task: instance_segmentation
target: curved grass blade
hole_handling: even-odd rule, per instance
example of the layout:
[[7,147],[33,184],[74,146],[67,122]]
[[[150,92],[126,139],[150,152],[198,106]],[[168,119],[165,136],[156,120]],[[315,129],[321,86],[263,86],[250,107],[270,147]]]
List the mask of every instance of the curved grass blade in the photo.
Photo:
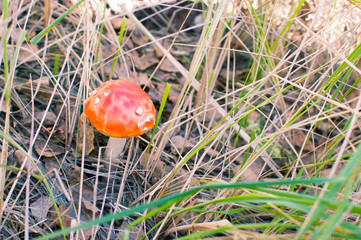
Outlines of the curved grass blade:
[[125,217],[134,215],[147,209],[153,209],[151,208],[170,206],[176,203],[183,201],[187,197],[193,195],[199,191],[206,189],[222,189],[245,188],[252,188],[270,186],[288,185],[301,184],[318,184],[327,183],[332,181],[336,181],[339,179],[315,178],[310,179],[282,180],[265,182],[243,183],[221,184],[210,184],[194,188],[183,192],[172,194],[149,203],[141,204],[122,211],[113,214],[107,215],[101,218],[89,221],[86,222],[74,227],[56,231],[47,235],[36,238],[34,239],[39,240],[51,239],[79,230],[89,228],[93,226],[98,225],[109,222],[113,220],[118,219]]
[[64,13],[60,16],[52,23],[47,27],[44,29],[30,40],[30,43],[33,44],[37,44],[43,37],[63,19],[68,15],[85,0],[80,0],[71,7]]

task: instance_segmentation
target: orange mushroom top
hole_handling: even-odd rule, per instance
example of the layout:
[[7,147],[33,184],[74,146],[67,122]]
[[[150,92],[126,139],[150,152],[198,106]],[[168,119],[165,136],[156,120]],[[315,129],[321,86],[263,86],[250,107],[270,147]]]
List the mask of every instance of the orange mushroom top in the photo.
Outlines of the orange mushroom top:
[[156,112],[155,108],[149,96],[136,84],[128,80],[113,80],[104,83],[90,94],[89,98],[85,101],[84,112],[86,117],[94,126],[100,132],[111,137],[124,138],[141,135],[151,129],[155,125]]

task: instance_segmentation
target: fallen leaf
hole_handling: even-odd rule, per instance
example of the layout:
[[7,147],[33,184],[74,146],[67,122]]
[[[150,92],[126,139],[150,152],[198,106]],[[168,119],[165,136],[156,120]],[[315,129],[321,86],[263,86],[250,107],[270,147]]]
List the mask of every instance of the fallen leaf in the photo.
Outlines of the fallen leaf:
[[62,147],[57,144],[56,144],[49,142],[46,145],[46,141],[42,139],[40,139],[35,142],[34,147],[35,151],[39,154],[38,155],[45,157],[53,157],[61,154],[65,152],[63,147]]
[[164,81],[165,82],[175,82],[173,81],[178,80],[176,76],[176,74],[169,73],[163,72],[165,71],[158,70],[154,75],[154,77]]
[[68,174],[70,181],[73,184],[78,184],[80,180],[81,172],[81,167],[80,167],[76,165],[72,165],[72,168]]
[[[61,216],[62,222],[64,227],[67,228],[71,226],[71,222],[73,218],[70,216],[69,215],[69,209],[66,208],[64,204],[61,201],[56,204],[58,204],[58,208]],[[47,219],[47,224],[52,227],[55,225],[56,227],[60,227],[60,223],[59,222],[57,213],[55,210],[54,206],[53,206],[49,209],[48,213],[49,212]],[[74,206],[70,206],[73,208],[74,208]]]
[[22,165],[25,161],[25,160],[29,161],[25,164],[24,169],[25,169],[29,172],[34,173],[38,173],[38,169],[36,165],[19,150],[16,150],[14,153],[15,156],[19,164]]
[[142,46],[148,43],[148,39],[147,37],[143,35],[141,31],[137,29],[136,29],[132,32],[133,34],[131,36],[132,41],[139,46]]
[[140,86],[142,87],[145,86],[149,87],[152,83],[149,79],[147,75],[147,74],[140,72],[132,72],[131,75],[130,80],[131,80],[136,83]]
[[[42,162],[44,162],[44,166],[47,172],[49,172],[54,169],[57,170],[60,168],[59,162],[54,158],[47,158],[47,159]],[[61,172],[62,171],[59,171],[59,175]]]
[[38,122],[42,122],[41,121],[45,114],[46,114],[43,125],[46,126],[53,126],[55,123],[57,119],[57,117],[53,112],[47,111],[37,111],[35,114],[35,118]]
[[161,64],[159,68],[159,69],[164,71],[167,72],[179,72],[179,69],[175,67],[173,63],[167,58],[165,58],[163,62]]
[[165,168],[166,170],[166,166],[164,162],[160,160],[156,161],[156,162],[152,172],[151,179],[151,183],[155,184],[156,183],[160,181],[161,179],[166,173]]
[[[110,22],[112,25],[114,29],[119,30],[121,27],[123,23],[123,16],[116,15],[112,14],[112,12],[111,11],[107,11],[106,16],[107,17],[111,19]],[[126,20],[125,30],[128,32],[131,32],[135,30],[136,26],[132,19],[128,18]],[[118,16],[115,18],[113,17]],[[124,38],[123,39],[124,41]]]
[[[262,160],[258,159],[257,160],[252,162],[241,175],[241,179],[244,181],[257,181],[262,174],[263,168],[264,170],[264,165],[261,163],[259,162]],[[236,160],[237,166],[231,168],[234,176],[237,175],[241,168],[243,159],[241,158],[245,155],[240,156],[240,160]]]
[[177,150],[178,152],[182,151],[182,149],[186,152],[190,150],[196,143],[191,141],[187,140],[181,136],[179,135],[175,135],[177,136],[173,136],[170,140],[170,145],[173,152]]
[[65,119],[61,119],[56,126],[54,134],[54,138],[59,139],[61,141],[66,142],[67,138],[66,130],[67,128]]
[[32,216],[36,217],[39,222],[43,221],[47,219],[47,215],[49,210],[53,205],[53,201],[52,201],[51,197],[45,196],[41,196],[41,197],[30,205],[30,209]]
[[211,104],[206,104],[204,107],[204,109],[201,114],[200,114],[198,119],[202,121],[203,119],[207,122],[211,121],[212,119],[214,122],[218,122],[222,117],[222,116],[216,108]]
[[85,208],[92,212],[96,213],[100,213],[100,209],[96,207],[93,203],[84,198],[82,198],[82,202],[83,202]]
[[[231,222],[226,219],[222,220],[214,221],[210,222],[198,223],[193,223],[185,225],[181,225],[174,227],[171,228],[164,233],[166,237],[167,236],[173,233],[177,233],[183,231],[190,232],[188,231],[195,232],[205,231],[209,230],[216,229],[224,227],[229,228],[227,231],[227,229],[224,231],[232,237],[225,239],[249,239],[260,238],[260,236],[255,235],[255,233],[235,228]],[[253,237],[256,236],[258,237]]]
[[[321,170],[318,176],[319,177],[325,177],[325,178],[329,177],[332,170],[331,168],[329,169],[327,169]],[[342,170],[343,166],[343,164],[339,164],[336,169],[334,175],[335,176]]]
[[39,51],[38,46],[25,43],[21,46],[18,57],[18,62],[21,63],[33,61],[37,61],[38,57],[37,58]]
[[[164,55],[163,51],[156,45],[154,44],[150,45],[153,47],[157,58],[160,58],[164,56]],[[175,54],[172,48],[170,48],[171,44],[171,42],[166,41],[162,41],[161,43],[164,49],[168,50],[169,48],[169,52],[173,55]]]
[[[115,45],[106,43],[104,43],[100,46],[100,50],[99,52],[101,61],[103,64],[102,69],[104,70],[104,74],[108,75],[112,72],[112,68],[113,70],[112,79],[125,78],[127,79],[129,76],[129,72],[130,72],[129,68],[130,64],[120,64],[120,60],[118,56],[114,65],[114,56],[115,56],[117,49]],[[114,67],[113,69],[113,63]]]
[[134,64],[137,69],[142,71],[145,70],[150,67],[158,63],[158,60],[154,57],[152,52],[147,52],[147,53],[142,55],[141,57],[137,56],[137,54],[132,54],[132,58],[134,62]]
[[[0,106],[0,111],[3,112],[8,112],[6,105],[6,102],[4,101],[2,101],[2,104]],[[11,106],[10,107],[11,109]]]
[[[154,101],[156,101],[161,102],[164,94],[165,89],[167,84],[166,83],[154,82],[153,81],[153,85],[157,86],[156,87],[151,89],[149,95],[153,94],[152,95],[151,99]],[[171,87],[168,96],[168,100],[174,103],[177,101],[180,95],[180,91],[177,91],[181,89],[181,85],[177,84],[171,84]]]
[[127,239],[140,239],[136,236],[145,236],[142,228],[137,228],[139,227],[134,226],[130,229],[128,229],[128,227],[130,224],[130,222],[126,219],[124,219],[121,226],[116,230],[119,232],[115,238],[113,239],[125,239],[123,238],[122,238],[124,233],[127,232]]
[[304,147],[303,146],[305,141],[308,139],[308,138],[304,130],[296,129],[294,129],[292,130],[286,134],[290,140],[293,145],[299,148],[303,147],[303,149],[305,151],[313,151],[315,150],[315,146],[312,143],[312,137],[307,141]]
[[[52,126],[55,124],[57,117],[53,112],[48,111],[44,120],[43,125],[44,126],[49,127],[47,126]],[[41,111],[37,109],[36,108],[34,116],[35,120],[39,123],[41,122],[43,117],[46,112],[47,111]],[[28,118],[24,118],[22,122],[24,123],[22,124],[31,124],[33,120],[33,118],[31,117],[26,117]]]

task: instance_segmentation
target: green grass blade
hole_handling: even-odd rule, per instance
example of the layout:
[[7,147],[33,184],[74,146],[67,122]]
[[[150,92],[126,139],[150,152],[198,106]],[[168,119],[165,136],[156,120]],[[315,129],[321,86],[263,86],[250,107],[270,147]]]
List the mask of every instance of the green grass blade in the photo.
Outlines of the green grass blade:
[[2,19],[5,20],[6,20],[8,13],[8,0],[3,0],[2,8],[3,10]]
[[[327,200],[332,199],[337,196],[338,192],[340,192],[343,185],[347,185],[348,181],[349,181],[350,177],[354,176],[358,173],[361,162],[361,143],[355,152],[352,156],[350,160],[349,160],[341,171],[338,176],[339,181],[330,184],[328,191],[323,198]],[[327,205],[322,202],[320,202],[317,208],[313,213],[313,214],[309,216],[309,220],[305,224],[299,231],[296,239],[302,239],[302,238],[306,231],[308,231],[316,220],[320,218],[320,215],[326,211]],[[330,224],[336,223],[331,219]],[[329,225],[327,227],[327,221],[326,223],[327,228],[332,227]],[[332,226],[335,227],[335,225]]]
[[171,86],[167,83],[165,88],[159,109],[157,117],[151,138],[149,142],[147,150],[146,157],[146,159],[149,153],[152,142],[154,138],[155,133],[160,120],[162,114],[168,97]]
[[64,13],[60,16],[52,23],[31,39],[30,43],[33,44],[37,44],[49,31],[53,28],[63,19],[68,15],[85,0],[80,0],[72,6]]
[[90,228],[90,227],[112,221],[113,220],[133,215],[139,212],[143,212],[144,210],[154,208],[165,205],[170,206],[183,200],[189,196],[193,195],[197,192],[201,191],[205,189],[222,189],[245,188],[252,188],[272,186],[286,185],[303,184],[320,184],[329,182],[335,179],[317,178],[313,178],[311,179],[282,180],[263,182],[242,183],[222,184],[210,184],[198,187],[179,193],[172,194],[149,203],[141,204],[122,211],[117,213],[104,216],[104,217],[86,222],[74,227],[56,231],[45,236],[34,238],[37,240],[51,239],[63,235],[82,229]]
[[[121,46],[123,37],[124,35],[126,23],[126,19],[124,16],[123,19],[119,35],[118,39],[119,45],[120,46]],[[117,48],[113,58],[114,58],[112,64],[111,71],[109,75],[110,76],[109,78],[111,79],[114,72],[115,67],[119,53],[120,49],[118,48]]]
[[54,66],[54,71],[53,72],[54,76],[58,74],[59,64],[59,59],[60,57],[58,53],[55,57]]

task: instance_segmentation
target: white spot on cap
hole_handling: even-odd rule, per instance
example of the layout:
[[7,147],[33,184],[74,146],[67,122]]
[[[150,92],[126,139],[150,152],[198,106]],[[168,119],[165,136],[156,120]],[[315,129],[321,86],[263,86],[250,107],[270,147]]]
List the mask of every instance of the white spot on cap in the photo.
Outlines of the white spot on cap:
[[104,96],[108,96],[110,92],[111,91],[106,91],[105,93],[104,91]]
[[144,122],[150,122],[150,117],[151,119],[152,115],[148,115],[145,119]]
[[143,114],[143,109],[140,107],[138,107],[135,112],[137,112],[135,113],[139,115]]
[[98,104],[100,101],[99,97],[96,97],[94,101],[94,104]]
[[146,131],[149,129],[146,127],[145,126],[143,130]]
[[97,92],[96,88],[95,90],[94,90],[89,94],[91,95],[95,95]]

